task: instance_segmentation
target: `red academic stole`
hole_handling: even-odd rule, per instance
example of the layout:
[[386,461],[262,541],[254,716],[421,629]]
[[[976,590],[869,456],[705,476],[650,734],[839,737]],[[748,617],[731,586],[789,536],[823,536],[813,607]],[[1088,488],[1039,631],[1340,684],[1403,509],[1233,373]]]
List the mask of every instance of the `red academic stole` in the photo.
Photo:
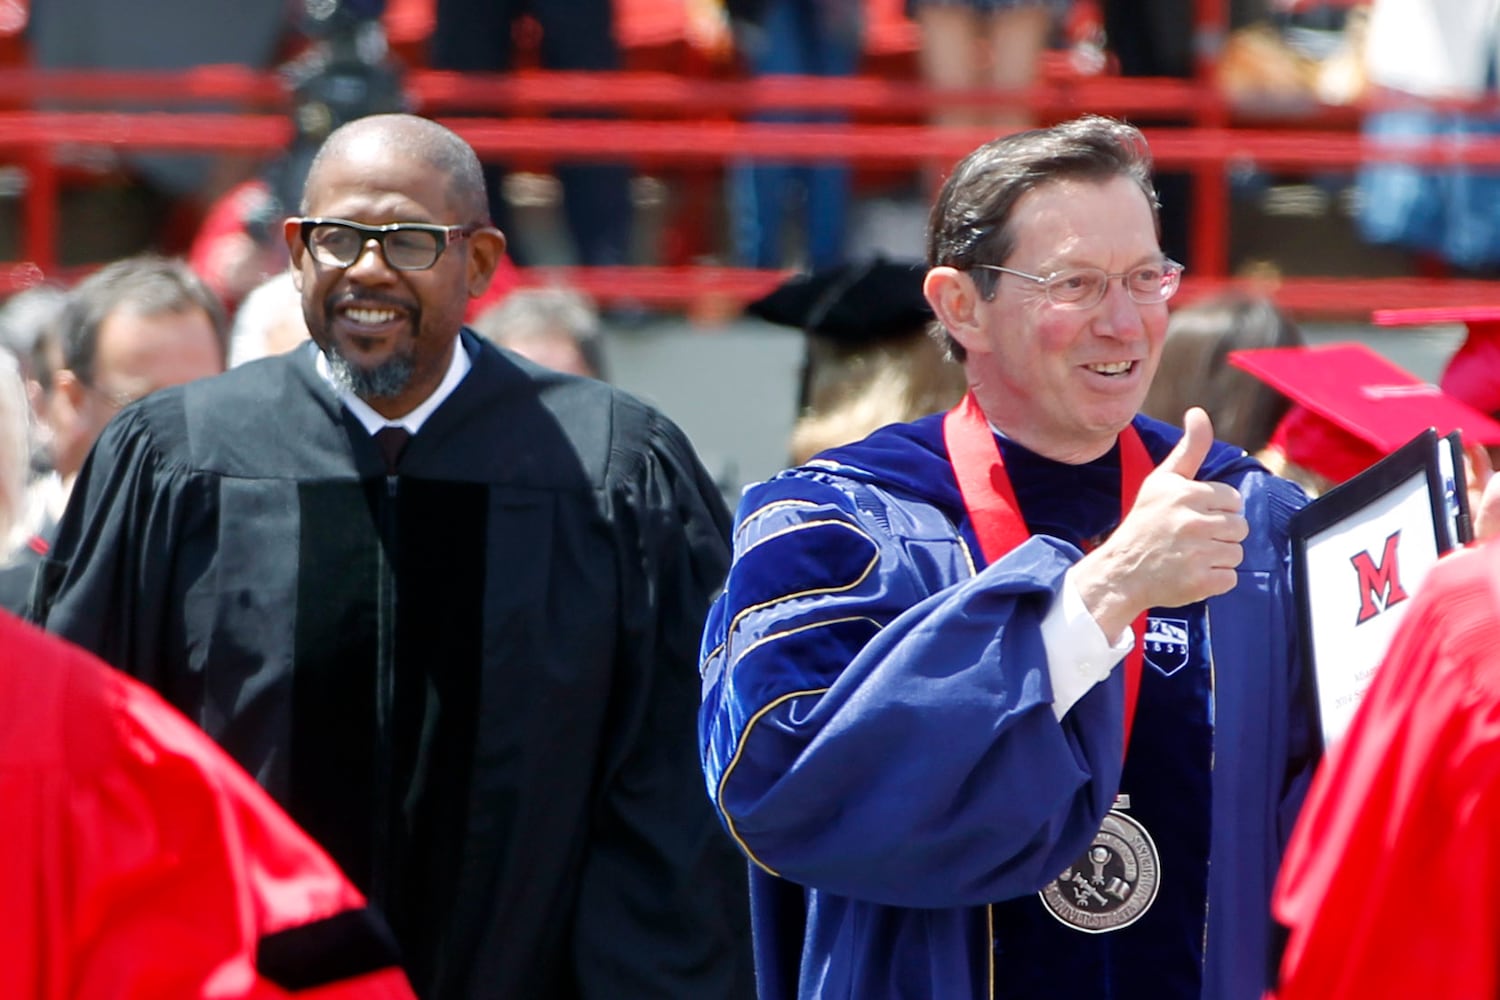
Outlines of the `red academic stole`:
[[[945,442],[968,514],[987,562],[992,564],[1031,536],[1022,517],[993,432],[984,413],[970,391],[958,405],[946,414],[943,428]],[[1142,482],[1154,466],[1134,427],[1128,425],[1119,437],[1121,448],[1121,520],[1131,510]],[[1138,697],[1143,664],[1146,615],[1143,611],[1132,624],[1135,641],[1125,660],[1124,745],[1128,748]]]

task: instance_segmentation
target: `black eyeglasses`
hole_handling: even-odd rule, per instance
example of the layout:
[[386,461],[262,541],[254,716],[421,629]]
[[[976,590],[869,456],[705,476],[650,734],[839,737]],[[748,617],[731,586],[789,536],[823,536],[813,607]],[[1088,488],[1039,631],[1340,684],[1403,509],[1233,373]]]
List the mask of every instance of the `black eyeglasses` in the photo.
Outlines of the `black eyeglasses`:
[[397,223],[379,226],[368,226],[340,219],[304,218],[297,220],[302,241],[317,262],[330,267],[348,268],[358,260],[370,239],[378,243],[385,262],[394,270],[419,271],[431,268],[450,244],[468,237],[481,228],[478,224],[446,226],[422,223]]

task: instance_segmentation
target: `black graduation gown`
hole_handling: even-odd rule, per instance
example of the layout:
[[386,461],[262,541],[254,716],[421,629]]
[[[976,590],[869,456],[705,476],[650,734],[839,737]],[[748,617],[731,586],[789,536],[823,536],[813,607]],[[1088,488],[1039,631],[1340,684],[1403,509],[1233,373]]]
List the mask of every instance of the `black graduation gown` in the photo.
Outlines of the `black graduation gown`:
[[155,687],[231,751],[389,915],[419,993],[435,997],[717,997],[749,994],[745,870],[712,818],[696,756],[697,644],[709,599],[727,570],[728,515],[681,431],[652,409],[605,384],[554,374],[463,333],[474,367],[404,449],[397,476],[387,477],[375,442],[316,372],[311,347],[146,397],[107,427],[80,476],[42,577],[36,618]]

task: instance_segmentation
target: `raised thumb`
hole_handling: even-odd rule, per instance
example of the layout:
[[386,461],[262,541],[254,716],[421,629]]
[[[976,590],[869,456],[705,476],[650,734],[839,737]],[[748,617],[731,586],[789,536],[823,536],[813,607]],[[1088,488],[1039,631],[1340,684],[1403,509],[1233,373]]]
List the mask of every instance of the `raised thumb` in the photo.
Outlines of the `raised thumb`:
[[1208,414],[1200,407],[1192,407],[1185,412],[1183,423],[1185,433],[1176,446],[1162,462],[1159,468],[1189,479],[1195,478],[1213,443],[1213,428]]

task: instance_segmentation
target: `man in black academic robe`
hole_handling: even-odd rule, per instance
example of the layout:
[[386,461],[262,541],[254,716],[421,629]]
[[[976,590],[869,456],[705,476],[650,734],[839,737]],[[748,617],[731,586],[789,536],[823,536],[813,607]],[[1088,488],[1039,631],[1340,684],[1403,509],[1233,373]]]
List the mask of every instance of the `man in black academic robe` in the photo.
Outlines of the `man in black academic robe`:
[[[328,356],[360,359],[394,327],[411,336],[418,371],[443,304],[432,296],[446,258],[475,260],[469,237],[439,249],[426,270],[392,268],[390,234],[365,235],[350,264],[326,265],[316,236],[298,253],[314,345],[141,401],[108,427],[80,478],[41,585],[45,624],[159,688],[254,774],[388,915],[423,997],[725,997],[749,995],[745,874],[706,805],[694,744],[697,642],[707,605],[727,566],[727,517],[717,491],[679,430],[651,408],[600,382],[549,372],[455,328],[437,404],[397,457],[384,458],[362,407],[330,372]],[[353,122],[333,161],[313,164],[307,206],[370,226],[452,221],[442,183],[423,179],[446,161],[409,151],[439,126],[403,115]],[[371,392],[376,421],[402,408]]]

